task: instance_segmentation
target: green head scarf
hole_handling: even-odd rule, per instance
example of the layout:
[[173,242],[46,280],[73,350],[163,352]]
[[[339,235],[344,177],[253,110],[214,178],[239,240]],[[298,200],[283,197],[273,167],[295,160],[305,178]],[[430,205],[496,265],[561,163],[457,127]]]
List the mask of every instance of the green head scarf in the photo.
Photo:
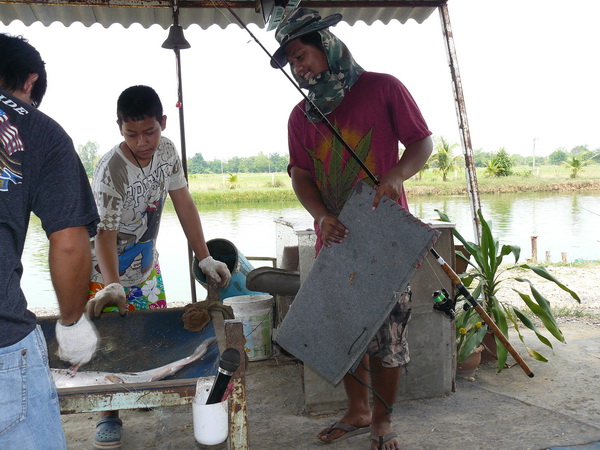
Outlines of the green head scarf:
[[[329,69],[308,80],[301,79],[292,71],[293,75],[300,87],[309,90],[308,97],[321,112],[326,115],[334,110],[342,101],[346,92],[350,89],[364,71],[362,67],[356,63],[346,45],[328,30],[329,26],[339,22],[341,15],[332,15],[322,20],[317,11],[306,8],[298,8],[286,16],[276,30],[276,38],[281,45],[274,55],[274,59],[282,68],[287,62],[285,58],[285,46],[291,41],[312,32],[318,33],[321,39],[322,48],[328,61]],[[308,102],[306,108],[307,117],[312,122],[316,122],[321,119]],[[277,68],[277,64],[272,61],[271,65]]]
[[[350,89],[364,71],[364,69],[356,63],[346,45],[328,30],[317,31],[321,38],[322,44],[326,55],[330,70],[323,72],[308,80],[301,79],[293,73],[294,77],[301,87],[309,90],[308,97],[322,113],[326,115],[334,110],[342,101],[346,92]],[[307,102],[306,113],[310,121],[315,122],[319,120],[318,115]]]

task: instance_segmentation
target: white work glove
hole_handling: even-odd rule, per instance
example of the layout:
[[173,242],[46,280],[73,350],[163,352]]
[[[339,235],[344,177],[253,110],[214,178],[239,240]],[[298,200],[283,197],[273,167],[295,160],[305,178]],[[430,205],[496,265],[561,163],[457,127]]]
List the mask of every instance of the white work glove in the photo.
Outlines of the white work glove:
[[86,311],[90,318],[99,317],[106,306],[116,305],[120,315],[124,315],[127,310],[127,306],[124,288],[118,283],[111,283],[96,293],[93,299],[89,301],[86,306]]
[[60,359],[71,363],[78,366],[86,363],[90,361],[97,347],[99,336],[95,326],[84,313],[76,323],[64,326],[57,320],[56,327],[56,337],[58,344],[58,355]]
[[220,261],[216,261],[210,256],[209,256],[199,261],[199,267],[206,276],[208,278],[212,278],[217,284],[221,288],[226,288],[231,280],[231,274],[226,264]]

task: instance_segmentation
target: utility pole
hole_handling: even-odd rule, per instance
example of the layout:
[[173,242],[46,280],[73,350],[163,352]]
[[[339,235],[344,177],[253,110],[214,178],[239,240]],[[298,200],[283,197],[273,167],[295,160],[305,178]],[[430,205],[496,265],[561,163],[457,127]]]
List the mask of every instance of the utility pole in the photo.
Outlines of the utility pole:
[[534,173],[535,176],[535,153],[536,139],[538,139],[534,137],[533,140],[533,155],[532,170]]
[[438,7],[448,61],[451,73],[453,90],[462,147],[465,162],[467,187],[467,191],[470,202],[472,223],[474,230],[474,236],[477,244],[481,243],[481,226],[477,212],[481,208],[481,204],[470,134],[461,79],[458,67],[458,62],[449,15],[447,4],[445,2]]

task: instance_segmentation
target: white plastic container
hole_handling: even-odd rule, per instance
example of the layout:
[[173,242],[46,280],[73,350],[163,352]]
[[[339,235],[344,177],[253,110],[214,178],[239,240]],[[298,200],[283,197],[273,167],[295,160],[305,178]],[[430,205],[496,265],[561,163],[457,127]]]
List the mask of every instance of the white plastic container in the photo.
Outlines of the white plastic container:
[[232,307],[235,318],[242,321],[245,340],[245,350],[250,361],[266,359],[271,357],[272,353],[272,343],[271,338],[272,334],[273,314],[273,309],[274,301],[272,295],[253,294],[230,297],[223,300],[223,304]]
[[196,387],[196,394],[192,404],[194,436],[197,442],[204,445],[216,445],[222,443],[227,439],[229,431],[228,410],[228,401],[206,405],[207,400],[214,381],[215,377],[199,378]]

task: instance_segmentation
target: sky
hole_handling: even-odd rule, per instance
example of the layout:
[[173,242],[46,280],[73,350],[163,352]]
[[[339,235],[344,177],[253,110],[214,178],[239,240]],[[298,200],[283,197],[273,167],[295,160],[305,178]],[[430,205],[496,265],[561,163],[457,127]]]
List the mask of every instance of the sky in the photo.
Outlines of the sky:
[[[592,150],[600,147],[600,60],[598,56],[600,4],[598,0],[502,0],[449,0],[448,4],[473,148],[493,153],[504,147],[510,154],[545,156],[558,149],[586,145]],[[181,147],[175,54],[161,47],[169,32],[155,25],[147,29],[135,24],[126,29],[116,24],[107,29],[99,25],[85,28],[81,23],[67,27],[56,22],[47,28],[38,23],[28,27],[17,21],[5,25],[0,19],[0,31],[25,36],[40,52],[48,70],[49,88],[40,109],[58,121],[72,137],[76,147],[95,140],[102,155],[122,140],[116,122],[116,102],[120,93],[130,85],[145,84],[157,89],[169,120],[164,134]],[[254,156],[259,153],[287,155],[287,119],[292,108],[303,98],[282,73],[269,66],[269,57],[233,19],[225,30],[215,26],[205,30],[194,24],[184,31],[192,48],[181,51],[186,152],[188,158],[199,152],[207,160]],[[441,136],[453,143],[460,143],[449,67],[438,12],[434,12],[422,25],[411,19],[405,25],[393,20],[388,26],[378,22],[370,26],[360,22],[353,26],[341,23],[331,29],[349,48],[358,63],[368,70],[393,74],[405,84],[417,102],[434,136]],[[278,49],[274,34],[250,25],[251,31],[271,53]]]

